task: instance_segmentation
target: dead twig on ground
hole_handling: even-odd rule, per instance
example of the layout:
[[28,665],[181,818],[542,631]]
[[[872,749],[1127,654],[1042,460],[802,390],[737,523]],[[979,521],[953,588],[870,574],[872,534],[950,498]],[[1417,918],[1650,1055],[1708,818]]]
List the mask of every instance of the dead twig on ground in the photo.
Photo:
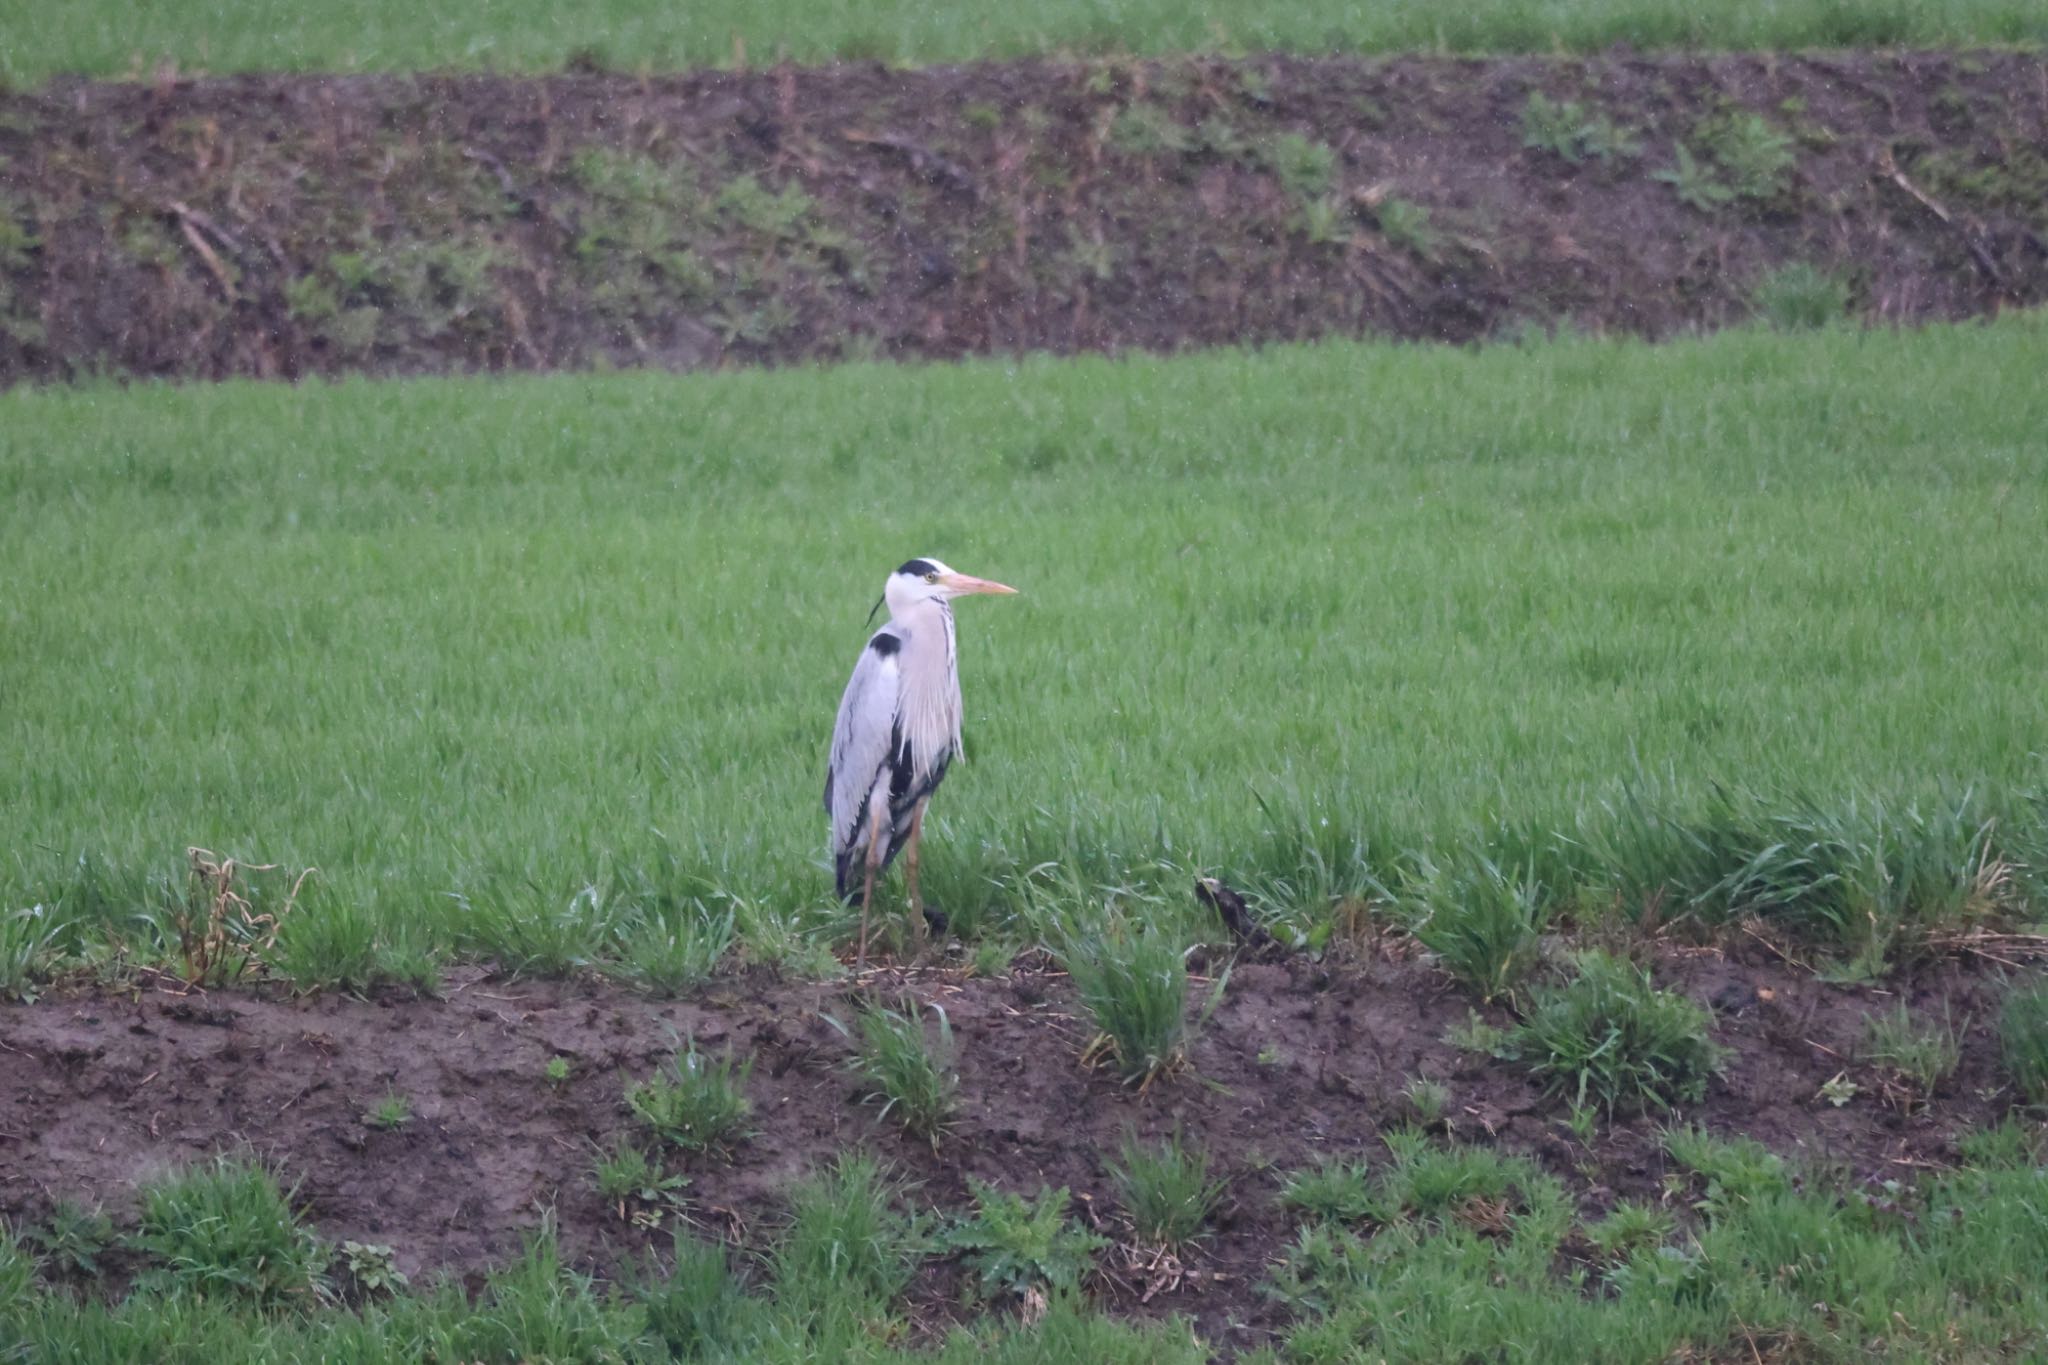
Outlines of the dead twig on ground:
[[1877,160],[1877,171],[1880,176],[1914,200],[1957,235],[1982,273],[2001,290],[2010,292],[2002,273],[1989,253],[1970,231],[1942,205],[1916,186],[1897,166],[1892,150],[1888,145],[1880,151]]

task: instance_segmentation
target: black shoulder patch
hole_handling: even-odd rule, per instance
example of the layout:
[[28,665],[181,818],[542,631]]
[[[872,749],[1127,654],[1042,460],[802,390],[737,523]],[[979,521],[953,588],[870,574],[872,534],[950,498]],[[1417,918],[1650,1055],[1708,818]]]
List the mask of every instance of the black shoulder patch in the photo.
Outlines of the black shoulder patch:
[[921,577],[936,571],[936,566],[929,561],[920,558],[907,561],[896,572],[902,575]]
[[885,658],[896,654],[901,648],[901,639],[896,635],[883,631],[874,635],[869,642],[869,647],[878,655]]

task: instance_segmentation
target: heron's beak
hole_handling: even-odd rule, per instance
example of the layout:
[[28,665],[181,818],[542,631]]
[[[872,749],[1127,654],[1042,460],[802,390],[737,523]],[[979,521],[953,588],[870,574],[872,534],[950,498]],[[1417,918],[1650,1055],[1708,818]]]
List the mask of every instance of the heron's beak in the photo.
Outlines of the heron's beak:
[[954,595],[987,594],[1007,595],[1018,593],[1017,589],[1003,584],[958,573],[946,573],[938,581]]

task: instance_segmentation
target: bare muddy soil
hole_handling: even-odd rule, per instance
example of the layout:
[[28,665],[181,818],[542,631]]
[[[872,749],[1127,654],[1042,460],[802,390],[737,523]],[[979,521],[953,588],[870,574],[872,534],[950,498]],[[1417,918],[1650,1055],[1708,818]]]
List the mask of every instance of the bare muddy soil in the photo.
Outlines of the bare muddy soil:
[[[759,1248],[773,1239],[791,1177],[849,1147],[866,1146],[917,1182],[917,1202],[961,1208],[970,1176],[1029,1192],[1042,1182],[1072,1190],[1076,1215],[1123,1236],[1108,1167],[1127,1133],[1158,1137],[1179,1124],[1231,1180],[1217,1234],[1164,1286],[1110,1255],[1090,1291],[1116,1312],[1192,1314],[1206,1338],[1229,1351],[1258,1346],[1281,1321],[1257,1287],[1292,1231],[1273,1201],[1284,1173],[1321,1155],[1382,1154],[1380,1135],[1413,1120],[1400,1091],[1416,1075],[1446,1082],[1451,1137],[1528,1155],[1569,1184],[1589,1217],[1623,1196],[1672,1201],[1654,1115],[1618,1119],[1584,1147],[1561,1122],[1565,1110],[1508,1064],[1451,1047],[1445,1031],[1468,1017],[1468,1000],[1428,964],[1396,956],[1337,966],[1301,960],[1239,964],[1186,1069],[1139,1093],[1078,1062],[1089,1037],[1062,975],[1038,969],[986,980],[946,971],[872,973],[866,985],[944,1006],[956,1035],[962,1103],[957,1124],[936,1149],[876,1115],[845,1070],[848,1042],[822,1015],[847,1016],[851,985],[724,977],[687,1002],[659,1002],[588,984],[496,980],[475,970],[453,976],[442,999],[271,998],[260,993],[174,994],[159,988],[68,996],[0,1010],[0,1217],[36,1221],[58,1197],[102,1202],[119,1218],[132,1211],[136,1181],[220,1150],[255,1152],[292,1180],[322,1235],[391,1245],[406,1272],[468,1276],[514,1253],[545,1207],[555,1207],[566,1253],[601,1273],[668,1236],[629,1225],[593,1191],[592,1152],[633,1129],[621,1092],[668,1057],[679,1034],[753,1058],[754,1133],[726,1158],[690,1157],[687,1215],[703,1233]],[[1658,978],[1711,1005],[1729,1063],[1703,1104],[1684,1115],[1720,1133],[1748,1135],[1849,1185],[1898,1177],[1953,1159],[1955,1137],[2004,1113],[1992,1026],[2000,984],[1992,973],[1950,963],[1885,988],[1832,986],[1757,949],[1753,960],[1709,949],[1660,949]],[[1885,1076],[1858,1059],[1867,1015],[1903,1000],[1939,1015],[1944,1000],[1963,1029],[1963,1065],[1924,1108],[1886,1100]],[[912,1290],[918,1320],[935,1329],[961,1312],[957,1268],[933,1261]],[[395,1131],[372,1130],[362,1115],[387,1093],[409,1098],[414,1119]],[[1860,1089],[1839,1108],[1820,1089],[1843,1072]],[[572,1078],[553,1086],[543,1071],[553,1056],[570,1059]]]
[[1845,281],[1854,313],[1888,323],[1982,315],[2048,295],[2048,62],[2033,54],[1839,54],[1790,56],[1021,62],[904,71],[863,64],[653,77],[249,77],[114,84],[64,82],[0,96],[0,384],[92,374],[218,378],[646,365],[682,369],[842,358],[944,358],[989,352],[1153,349],[1354,334],[1464,341],[1562,326],[1658,337],[1747,319],[1757,281],[1787,263],[1811,263]]

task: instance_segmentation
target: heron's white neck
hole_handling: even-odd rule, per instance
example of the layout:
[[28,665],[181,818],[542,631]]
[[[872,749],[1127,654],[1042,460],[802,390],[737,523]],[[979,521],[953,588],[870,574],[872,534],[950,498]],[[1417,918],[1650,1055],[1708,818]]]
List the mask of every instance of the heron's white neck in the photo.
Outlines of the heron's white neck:
[[888,603],[892,622],[899,622],[913,630],[920,625],[928,626],[941,619],[950,623],[952,616],[950,602],[940,597],[918,597],[906,601]]
[[949,740],[956,752],[960,744],[961,712],[954,617],[949,602],[942,598],[920,598],[904,604],[901,610],[892,609],[892,621],[905,637],[900,665],[906,722],[934,746],[940,739]]

